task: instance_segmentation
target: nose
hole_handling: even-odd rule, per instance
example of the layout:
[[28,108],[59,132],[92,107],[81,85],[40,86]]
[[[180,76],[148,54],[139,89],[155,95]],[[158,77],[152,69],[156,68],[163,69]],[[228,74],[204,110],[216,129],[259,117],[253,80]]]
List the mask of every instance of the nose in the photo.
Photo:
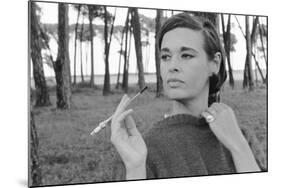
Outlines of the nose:
[[174,72],[179,72],[180,70],[180,63],[178,58],[176,56],[174,59],[173,57],[171,64],[170,62],[169,72],[173,73]]

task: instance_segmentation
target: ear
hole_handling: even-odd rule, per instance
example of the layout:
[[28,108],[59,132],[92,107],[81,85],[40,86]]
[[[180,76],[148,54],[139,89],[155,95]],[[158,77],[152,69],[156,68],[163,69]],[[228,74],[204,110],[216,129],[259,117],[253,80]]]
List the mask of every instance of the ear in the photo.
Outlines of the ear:
[[213,59],[209,62],[210,72],[210,76],[213,74],[218,74],[220,67],[222,59],[222,54],[220,52],[216,52]]

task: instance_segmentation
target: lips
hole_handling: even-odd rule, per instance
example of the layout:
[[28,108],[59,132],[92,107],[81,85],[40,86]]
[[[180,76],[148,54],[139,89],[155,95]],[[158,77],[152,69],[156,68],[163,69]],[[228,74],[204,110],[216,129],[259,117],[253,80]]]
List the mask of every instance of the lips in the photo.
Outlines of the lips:
[[167,80],[168,84],[170,82],[178,82],[185,83],[181,80],[176,78],[171,78]]
[[172,88],[174,88],[178,87],[183,83],[185,83],[181,80],[176,78],[171,78],[167,80],[168,85]]

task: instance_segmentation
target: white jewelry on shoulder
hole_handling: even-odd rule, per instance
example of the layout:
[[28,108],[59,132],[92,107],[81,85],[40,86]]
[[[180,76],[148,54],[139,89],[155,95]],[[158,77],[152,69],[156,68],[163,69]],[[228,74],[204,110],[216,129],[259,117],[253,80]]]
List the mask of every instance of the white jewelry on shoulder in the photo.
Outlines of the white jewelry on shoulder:
[[170,116],[169,114],[164,114],[164,118],[166,118]]
[[206,121],[209,123],[213,122],[215,119],[215,117],[209,113],[206,118]]

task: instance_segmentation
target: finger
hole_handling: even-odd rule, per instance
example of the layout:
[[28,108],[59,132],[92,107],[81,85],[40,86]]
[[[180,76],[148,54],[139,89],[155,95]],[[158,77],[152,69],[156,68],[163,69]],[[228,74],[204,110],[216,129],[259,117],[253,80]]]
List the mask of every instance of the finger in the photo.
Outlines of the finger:
[[122,121],[125,117],[126,119],[126,116],[131,114],[134,111],[131,109],[128,110],[120,114],[118,114],[118,115],[111,124],[111,129],[112,135],[114,135],[119,131],[117,130],[121,130],[125,128],[120,126],[122,126],[121,120]]
[[128,115],[125,119],[125,123],[127,127],[127,129],[130,135],[135,136],[141,135],[140,134],[137,128],[134,120],[131,115]]
[[223,108],[226,109],[230,109],[232,108],[227,105],[223,103],[220,103]]
[[131,136],[131,135],[128,130],[128,125],[127,127],[128,123],[127,124],[126,119],[129,115],[133,113],[133,110],[131,109],[128,110],[120,114],[117,119],[117,122],[120,122],[117,124],[119,124],[118,128],[120,129],[117,129],[123,132],[124,134],[124,131],[127,136]]
[[201,115],[204,119],[205,117],[206,122],[211,125],[213,122],[209,122],[210,115],[212,115],[207,111],[205,111],[201,113]]
[[116,111],[117,113],[121,113],[126,109],[130,102],[130,96],[129,98],[126,94],[124,101],[123,100],[122,105],[121,103],[119,107],[118,105],[118,109]]
[[119,111],[118,109],[122,108],[121,107],[127,99],[128,98],[126,94],[124,94],[116,109],[116,112],[115,113]]
[[134,110],[130,109],[125,111],[121,113],[120,113],[118,117],[116,117],[116,121],[119,122],[123,121],[127,116],[133,113],[133,111]]
[[217,110],[213,107],[208,107],[210,108],[206,109],[206,112],[210,113],[211,115],[216,116],[217,112]]
[[210,106],[218,113],[219,113],[225,109],[219,104],[221,103],[214,103]]

